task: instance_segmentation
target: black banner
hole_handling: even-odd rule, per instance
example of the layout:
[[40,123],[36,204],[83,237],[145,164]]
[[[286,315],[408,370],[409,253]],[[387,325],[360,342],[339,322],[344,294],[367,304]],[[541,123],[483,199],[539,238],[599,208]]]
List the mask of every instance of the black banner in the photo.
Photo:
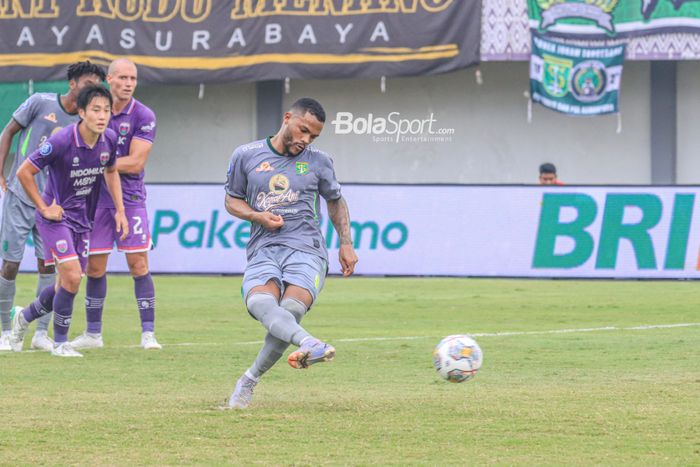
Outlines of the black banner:
[[128,57],[138,65],[140,81],[154,83],[201,83],[282,79],[309,79],[419,75],[445,72],[469,66],[479,61],[481,9],[482,0],[95,0],[0,0],[0,82],[64,79],[67,65],[86,58],[103,65],[118,57]]

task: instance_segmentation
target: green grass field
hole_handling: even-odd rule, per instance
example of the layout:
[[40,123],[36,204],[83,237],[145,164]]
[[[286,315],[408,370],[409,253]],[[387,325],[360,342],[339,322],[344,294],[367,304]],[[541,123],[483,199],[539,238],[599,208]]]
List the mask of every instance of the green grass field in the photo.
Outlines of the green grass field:
[[[309,331],[337,346],[336,361],[299,371],[281,361],[259,383],[253,405],[246,411],[219,411],[238,377],[254,359],[265,332],[242,308],[239,277],[157,276],[157,335],[165,349],[147,352],[137,347],[140,331],[130,277],[110,276],[105,318],[105,349],[86,351],[84,359],[60,359],[41,352],[0,353],[0,465],[109,465],[242,464],[287,465],[339,464],[352,465],[471,465],[475,464],[536,465],[700,465],[700,282],[553,281],[453,279],[330,278],[318,303],[303,323]],[[442,336],[456,333],[474,333],[484,352],[484,366],[474,381],[455,385],[439,380],[432,366],[431,351]],[[35,278],[25,274],[18,281],[18,304],[28,303]],[[72,336],[84,330],[83,299],[78,297]],[[629,329],[633,327],[696,323],[688,326]]]

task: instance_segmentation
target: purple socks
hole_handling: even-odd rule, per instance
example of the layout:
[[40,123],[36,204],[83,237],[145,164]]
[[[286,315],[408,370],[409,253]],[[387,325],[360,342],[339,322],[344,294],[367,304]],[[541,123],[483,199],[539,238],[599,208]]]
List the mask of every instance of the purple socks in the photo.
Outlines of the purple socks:
[[100,334],[102,329],[102,318],[104,302],[107,290],[107,285],[106,274],[98,278],[88,277],[86,289],[86,311],[87,333]]
[[24,317],[27,322],[31,322],[53,311],[54,305],[54,297],[56,294],[55,285],[51,285],[46,287],[40,292],[38,296],[23,312]]
[[134,277],[135,295],[140,315],[142,326],[142,332],[154,332],[155,304],[155,296],[154,285],[150,273],[147,273],[146,275],[138,277]]
[[56,293],[53,301],[54,321],[54,341],[58,344],[67,342],[68,332],[72,315],[74,298],[76,294],[69,292],[60,286]]

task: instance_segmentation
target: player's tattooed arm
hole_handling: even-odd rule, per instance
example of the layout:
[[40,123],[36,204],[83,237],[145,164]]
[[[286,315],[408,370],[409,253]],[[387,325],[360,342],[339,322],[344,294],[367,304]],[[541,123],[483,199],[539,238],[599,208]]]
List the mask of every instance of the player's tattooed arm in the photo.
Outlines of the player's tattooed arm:
[[354,271],[355,266],[358,261],[358,258],[354,250],[350,226],[349,210],[346,202],[342,196],[338,199],[327,202],[329,216],[339,236],[340,240],[339,259],[342,271],[344,276],[350,276]]
[[345,199],[341,196],[338,200],[327,201],[329,216],[339,236],[341,245],[346,244],[353,244],[350,229],[350,223],[349,210]]

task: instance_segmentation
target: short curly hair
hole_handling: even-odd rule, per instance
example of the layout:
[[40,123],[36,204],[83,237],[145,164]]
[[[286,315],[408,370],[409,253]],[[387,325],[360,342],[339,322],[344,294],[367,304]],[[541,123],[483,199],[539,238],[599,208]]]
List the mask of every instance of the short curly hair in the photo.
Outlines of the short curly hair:
[[97,75],[101,81],[105,81],[106,75],[104,69],[100,66],[92,63],[88,60],[75,63],[69,66],[67,72],[67,80],[77,80],[81,77],[87,75]]

